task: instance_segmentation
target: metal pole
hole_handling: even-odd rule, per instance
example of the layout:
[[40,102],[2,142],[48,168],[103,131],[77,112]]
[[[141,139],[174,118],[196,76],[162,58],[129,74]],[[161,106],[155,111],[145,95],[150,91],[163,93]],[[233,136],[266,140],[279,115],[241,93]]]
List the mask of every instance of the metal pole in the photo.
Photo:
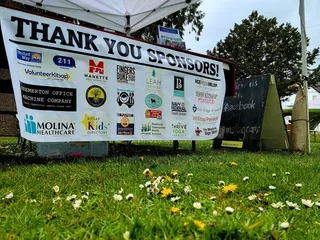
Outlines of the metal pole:
[[306,136],[306,150],[308,154],[311,152],[310,145],[310,128],[309,119],[308,98],[308,84],[307,79],[308,75],[307,70],[307,53],[306,55],[307,47],[307,41],[305,25],[305,17],[304,0],[300,0],[299,12],[300,18],[301,39],[301,43],[302,63],[302,77],[305,95],[307,97],[305,98],[306,104],[306,117],[307,115],[306,127],[307,131]]

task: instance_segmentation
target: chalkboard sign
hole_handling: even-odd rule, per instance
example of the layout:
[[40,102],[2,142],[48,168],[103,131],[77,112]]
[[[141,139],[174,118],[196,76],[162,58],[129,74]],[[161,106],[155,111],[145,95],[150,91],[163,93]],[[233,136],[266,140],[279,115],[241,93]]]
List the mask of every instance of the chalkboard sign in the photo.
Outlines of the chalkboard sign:
[[[280,148],[286,148],[286,144],[274,144],[278,141],[286,143],[287,139],[285,131],[284,122],[282,116],[280,103],[276,88],[274,77],[270,75],[263,75],[246,79],[238,80],[236,83],[236,95],[232,97],[226,97],[224,102],[220,127],[219,135],[214,141],[214,147],[218,147],[222,146],[242,148],[255,151],[261,149],[261,145],[265,143],[270,146],[280,146]],[[278,120],[280,119],[277,124],[271,122],[273,117]],[[266,137],[265,141],[261,141],[262,135],[262,131]],[[265,118],[266,113],[268,113],[270,117]],[[273,130],[275,138],[273,138],[271,132]],[[266,107],[268,104],[268,112]],[[281,125],[281,117],[283,122]]]

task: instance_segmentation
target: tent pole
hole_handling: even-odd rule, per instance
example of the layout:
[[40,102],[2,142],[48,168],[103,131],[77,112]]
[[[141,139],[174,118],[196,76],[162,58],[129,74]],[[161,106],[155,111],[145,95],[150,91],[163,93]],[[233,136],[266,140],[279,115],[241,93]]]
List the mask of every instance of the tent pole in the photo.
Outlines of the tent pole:
[[307,48],[307,41],[305,25],[305,17],[304,0],[300,0],[299,12],[300,18],[301,38],[301,43],[302,63],[302,77],[305,95],[306,113],[307,118],[306,125],[306,131],[307,129],[306,138],[306,150],[308,154],[311,152],[310,143],[310,127],[309,118],[308,97],[308,84],[307,79],[308,75],[307,70],[307,56],[306,52]]

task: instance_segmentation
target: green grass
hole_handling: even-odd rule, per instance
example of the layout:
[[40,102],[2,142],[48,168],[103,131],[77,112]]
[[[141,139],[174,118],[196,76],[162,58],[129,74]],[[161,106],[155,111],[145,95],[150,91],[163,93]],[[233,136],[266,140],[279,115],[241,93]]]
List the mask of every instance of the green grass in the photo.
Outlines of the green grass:
[[[133,142],[132,154],[129,158],[126,144],[118,143],[110,151],[110,157],[103,159],[79,159],[45,160],[24,153],[20,156],[19,150],[11,139],[5,139],[0,149],[0,198],[13,191],[13,199],[0,199],[0,239],[123,239],[123,232],[129,231],[132,239],[320,239],[320,207],[304,208],[300,199],[310,199],[315,202],[320,201],[319,177],[320,167],[319,159],[320,153],[320,143],[312,143],[312,155],[294,155],[281,151],[255,153],[232,150],[212,150],[210,141],[197,142],[197,149],[195,153],[190,151],[191,142],[181,142],[181,149],[176,153],[171,151],[172,142]],[[138,184],[145,184],[149,179],[142,173],[148,167],[155,176],[169,176],[174,179],[179,179],[179,183],[164,182],[158,187],[173,187],[173,195],[182,197],[179,201],[174,203],[158,194],[147,195],[146,187],[141,191]],[[81,208],[76,211],[66,197],[75,193],[80,200],[83,191],[89,192],[89,199],[81,203]],[[290,210],[287,206],[277,210],[270,205],[274,202],[284,202],[287,200],[298,203],[301,210]],[[219,184],[219,180],[237,185],[236,192],[225,194]],[[122,201],[116,202],[113,197],[120,189],[124,189]],[[250,201],[247,196],[255,194],[261,197],[268,192],[269,196]],[[194,220],[198,220],[206,224],[203,231],[195,226]],[[290,229],[284,230],[279,226],[283,222],[290,222]],[[171,214],[170,209],[174,206],[181,210],[180,214]],[[191,185],[192,191],[189,195],[184,193],[185,185]],[[227,206],[235,209],[234,213],[229,215],[224,211]],[[202,209],[193,208],[193,202],[201,202]],[[128,201],[124,198],[131,192],[134,196],[133,201]],[[57,204],[53,204],[52,199],[58,196],[62,199]],[[61,188],[58,194],[53,191],[55,184]],[[176,177],[169,174],[174,170],[180,171]],[[303,184],[300,189],[295,186],[296,182]],[[237,166],[231,167],[229,162],[236,162]],[[243,182],[244,176],[249,176],[249,181]],[[269,190],[270,185],[276,186],[276,190]],[[210,200],[210,196],[217,196],[215,201]],[[35,199],[37,203],[29,203],[30,199]],[[260,211],[258,207],[263,207],[265,211]],[[214,210],[218,212],[217,216],[213,214]],[[189,172],[194,175],[188,177]],[[277,176],[271,177],[274,172]]]

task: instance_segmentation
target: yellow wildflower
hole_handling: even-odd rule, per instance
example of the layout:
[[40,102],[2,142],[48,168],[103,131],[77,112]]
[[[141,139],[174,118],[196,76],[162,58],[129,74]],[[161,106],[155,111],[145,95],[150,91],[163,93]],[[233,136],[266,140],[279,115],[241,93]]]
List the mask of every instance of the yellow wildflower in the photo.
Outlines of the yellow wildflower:
[[222,189],[224,193],[235,192],[235,191],[237,188],[237,186],[233,184],[230,184],[224,187],[222,188],[224,189]]
[[178,170],[174,170],[170,173],[173,177],[174,176],[178,175]]
[[168,176],[163,177],[165,178],[165,180],[169,181],[167,182],[172,182],[173,181],[172,178],[171,178]]
[[231,167],[239,165],[235,162],[230,162]]
[[184,222],[183,226],[184,225],[185,228],[189,223],[188,222]]
[[193,221],[195,225],[199,230],[204,231],[206,224],[198,220],[195,220]]
[[224,164],[221,162],[219,162],[218,165],[221,166]]
[[151,170],[147,169],[145,169],[143,173],[144,175],[150,178],[154,177],[153,176],[153,172]]
[[172,189],[170,188],[163,188],[161,191],[162,197],[167,197],[172,194]]
[[181,212],[179,208],[175,207],[171,207],[171,213],[175,214],[175,213],[179,214]]

